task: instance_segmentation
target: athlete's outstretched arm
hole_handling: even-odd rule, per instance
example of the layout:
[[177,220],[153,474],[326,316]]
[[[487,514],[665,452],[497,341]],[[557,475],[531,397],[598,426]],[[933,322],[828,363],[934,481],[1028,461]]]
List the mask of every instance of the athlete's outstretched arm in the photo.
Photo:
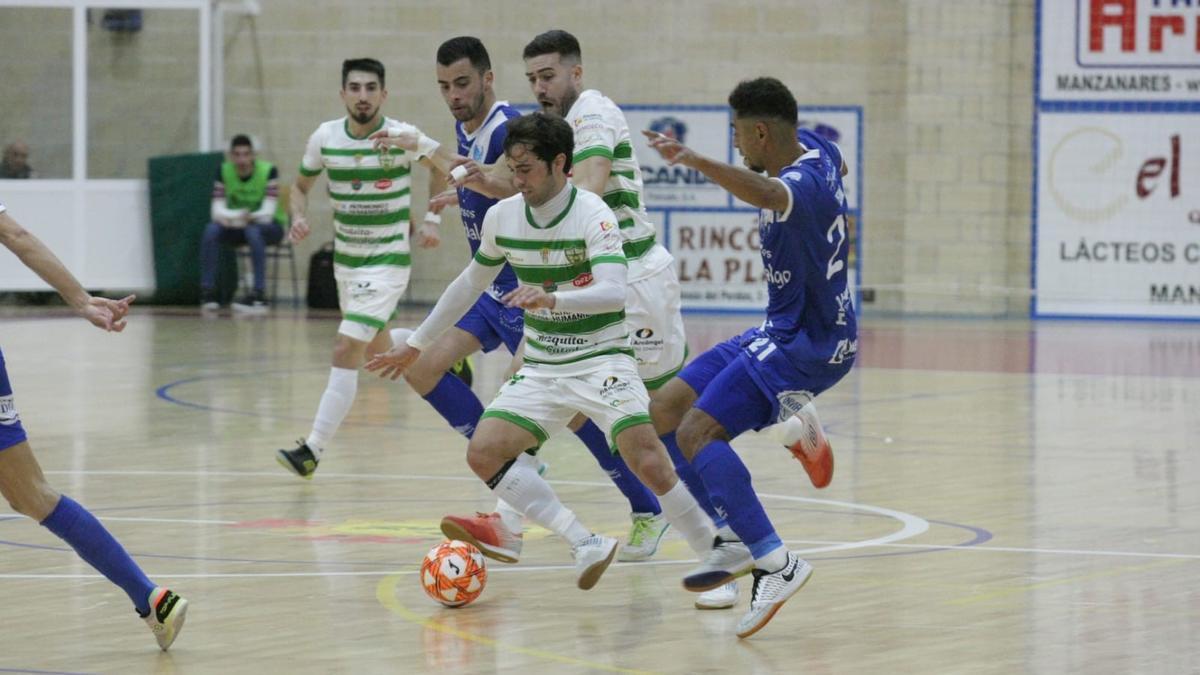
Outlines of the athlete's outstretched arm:
[[505,160],[502,157],[499,161],[489,165],[481,165],[472,160],[462,159],[456,165],[466,172],[457,180],[458,184],[468,189],[493,199],[503,199],[514,195],[517,191],[512,182],[512,174]]
[[135,296],[130,295],[118,301],[105,298],[94,297],[85,290],[80,283],[51,251],[34,235],[26,230],[6,212],[0,212],[0,242],[41,278],[53,287],[75,312],[93,324],[106,330],[120,332],[126,326],[125,317]]
[[765,177],[749,170],[707,157],[660,133],[644,130],[643,134],[648,138],[650,146],[671,164],[681,164],[699,171],[736,197],[754,206],[775,211],[785,211],[790,205],[790,192],[780,181]]
[[394,346],[391,350],[373,357],[365,366],[366,370],[373,372],[379,371],[379,376],[396,380],[419,356],[421,351],[428,348],[440,335],[462,317],[488,288],[503,269],[503,265],[484,265],[473,259],[460,275],[447,287],[429,315],[409,337],[406,343]]

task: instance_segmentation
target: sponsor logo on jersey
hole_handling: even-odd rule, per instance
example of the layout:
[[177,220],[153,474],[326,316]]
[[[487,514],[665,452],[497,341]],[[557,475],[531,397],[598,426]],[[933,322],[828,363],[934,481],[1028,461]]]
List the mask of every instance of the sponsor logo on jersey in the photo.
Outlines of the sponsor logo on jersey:
[[687,126],[682,120],[672,116],[661,117],[650,122],[649,127],[651,131],[656,132],[675,140],[682,144],[685,143],[685,137],[688,131]]
[[600,225],[602,231],[607,232],[611,230],[616,227],[616,224],[606,221],[602,221]]
[[374,182],[375,188],[379,190],[385,190],[389,188],[393,185],[393,181],[389,179],[383,178],[385,179],[380,179]]
[[544,291],[548,293],[553,292],[557,290],[557,285],[552,279],[547,279],[542,282],[542,287]]
[[544,265],[549,262],[550,252],[550,248],[542,248],[540,251],[541,259]]
[[578,287],[583,287],[589,285],[593,280],[593,275],[590,273],[582,273],[575,278],[572,282],[573,286]]
[[636,331],[635,334],[636,337],[643,340],[648,339],[654,335],[653,330],[649,328],[641,328]]
[[776,270],[771,264],[767,264],[764,269],[764,277],[768,283],[773,285],[780,289],[786,286],[792,280],[792,272],[789,270]]

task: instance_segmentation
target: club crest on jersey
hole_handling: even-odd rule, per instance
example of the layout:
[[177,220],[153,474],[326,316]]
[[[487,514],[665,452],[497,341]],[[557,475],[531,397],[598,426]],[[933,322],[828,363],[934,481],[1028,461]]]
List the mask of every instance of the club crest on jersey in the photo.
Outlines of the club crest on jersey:
[[550,255],[551,252],[549,248],[542,248],[540,251],[541,261],[542,259],[543,264],[548,264]]
[[471,156],[473,160],[480,161],[483,159],[483,149],[477,145],[473,145],[471,151]]
[[586,260],[586,249],[576,247],[574,248],[565,249],[564,253],[568,262],[573,265],[578,265]]

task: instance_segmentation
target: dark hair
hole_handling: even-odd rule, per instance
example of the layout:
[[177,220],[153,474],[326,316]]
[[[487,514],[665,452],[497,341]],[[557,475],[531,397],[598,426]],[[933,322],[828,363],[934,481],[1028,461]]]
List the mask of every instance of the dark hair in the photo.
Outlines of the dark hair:
[[437,50],[437,63],[443,66],[449,66],[464,58],[469,59],[471,66],[482,74],[491,69],[490,57],[482,42],[478,38],[471,36],[458,36],[445,41]]
[[565,155],[566,161],[563,168],[564,173],[571,170],[574,145],[574,133],[570,125],[562,118],[537,111],[532,113],[509,119],[506,123],[506,135],[503,146],[505,154],[509,154],[512,147],[516,145],[524,145],[539,159],[550,165],[559,154]]
[[523,54],[523,60],[546,54],[558,54],[562,57],[582,61],[581,47],[577,39],[567,31],[556,29],[539,34],[524,47]]
[[230,148],[232,150],[237,147],[242,146],[249,146],[253,152],[254,146],[250,137],[244,134],[238,134],[231,139]]
[[797,102],[788,88],[780,80],[770,77],[762,77],[752,80],[745,80],[739,83],[729,96],[728,103],[738,117],[763,117],[777,119],[793,125],[797,124]]
[[385,87],[385,69],[381,61],[371,58],[344,59],[342,66],[342,87],[344,88],[346,84],[348,75],[351,71],[357,71],[373,73],[378,77],[381,87]]

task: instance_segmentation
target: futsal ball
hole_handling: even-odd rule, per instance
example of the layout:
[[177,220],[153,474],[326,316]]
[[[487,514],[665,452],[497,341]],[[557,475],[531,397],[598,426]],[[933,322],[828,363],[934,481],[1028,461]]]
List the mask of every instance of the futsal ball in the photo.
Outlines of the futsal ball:
[[462,607],[475,600],[482,592],[486,583],[487,575],[483,554],[473,545],[464,541],[453,540],[443,542],[430,550],[423,560],[420,571],[420,578],[423,589],[434,600],[448,607]]

